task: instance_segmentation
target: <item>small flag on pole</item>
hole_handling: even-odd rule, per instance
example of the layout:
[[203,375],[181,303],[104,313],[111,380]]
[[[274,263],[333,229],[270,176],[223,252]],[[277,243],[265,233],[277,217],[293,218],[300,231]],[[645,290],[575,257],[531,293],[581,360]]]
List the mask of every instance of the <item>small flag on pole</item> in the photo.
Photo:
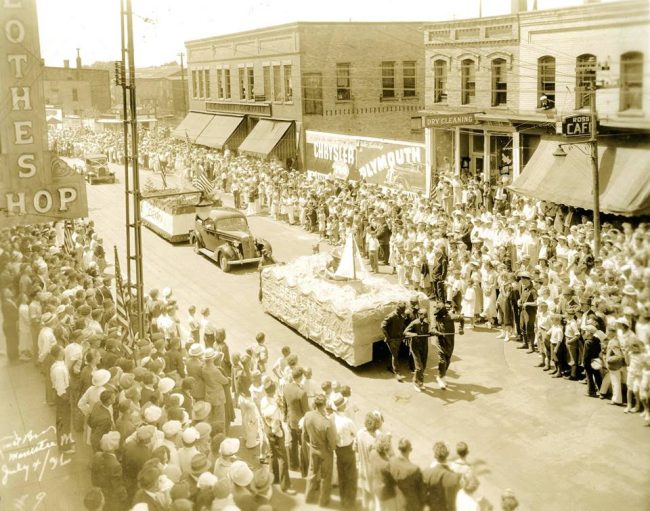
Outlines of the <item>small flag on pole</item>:
[[68,254],[73,254],[75,247],[75,243],[72,237],[72,227],[69,222],[65,222],[64,229],[64,243],[63,250]]
[[202,173],[198,176],[192,180],[192,185],[196,188],[203,191],[208,195],[212,193],[215,187],[214,183],[210,181],[204,173]]
[[124,285],[120,269],[117,248],[118,247],[114,246],[114,263],[115,271],[116,293],[116,313],[118,321],[122,329],[122,336],[123,344],[127,352],[131,354],[133,350],[133,338],[131,330],[131,326],[129,316],[129,305],[126,301],[124,293]]

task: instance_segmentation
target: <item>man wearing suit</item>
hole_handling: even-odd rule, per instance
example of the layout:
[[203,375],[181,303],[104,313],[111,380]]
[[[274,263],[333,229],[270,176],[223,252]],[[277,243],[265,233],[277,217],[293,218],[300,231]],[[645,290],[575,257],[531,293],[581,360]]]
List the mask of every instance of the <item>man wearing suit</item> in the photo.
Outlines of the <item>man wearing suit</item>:
[[151,444],[156,430],[154,426],[148,425],[144,426],[140,426],[136,432],[136,441],[126,443],[124,450],[123,460],[124,480],[126,485],[129,498],[132,498],[136,490],[136,483],[138,479],[138,475],[146,462],[151,458]]
[[203,363],[201,359],[203,352],[201,345],[197,343],[193,343],[188,350],[188,358],[186,364],[186,368],[187,376],[194,377],[194,384],[192,387],[191,393],[194,400],[205,400],[205,386],[202,375]]
[[591,323],[587,323],[582,332],[584,343],[583,357],[581,361],[586,373],[588,389],[586,395],[590,397],[596,397],[597,393],[601,386],[602,380],[600,371],[592,368],[591,364],[592,360],[600,358],[601,349],[601,343],[599,338],[595,335],[598,331],[596,327]]
[[283,398],[285,402],[284,407],[286,411],[286,421],[290,431],[291,439],[289,449],[289,462],[291,470],[300,471],[305,478],[307,474],[308,462],[301,446],[301,434],[299,422],[309,410],[308,398],[305,390],[301,387],[300,382],[303,376],[303,370],[299,367],[294,367],[292,371],[292,381],[288,383],[284,386],[284,391]]
[[441,511],[455,511],[455,507],[456,495],[460,487],[461,474],[455,472],[451,470],[447,463],[449,452],[447,446],[442,442],[435,442],[433,449],[435,460],[431,467],[423,471],[423,478],[425,497],[425,502],[429,507],[430,510]]
[[167,507],[162,499],[160,492],[159,479],[162,474],[158,468],[154,467],[147,467],[138,474],[138,484],[139,488],[135,494],[133,500],[132,505],[140,503],[146,504],[149,511],[165,511]]
[[123,472],[122,467],[115,454],[120,445],[120,433],[113,431],[106,434],[101,438],[100,443],[101,452],[95,453],[91,467],[91,480],[93,485],[101,488],[106,500],[104,508],[104,511],[120,511],[127,508],[127,492],[123,480]]
[[387,345],[389,349],[391,357],[391,369],[398,381],[404,380],[399,371],[399,350],[404,338],[404,330],[406,326],[406,317],[405,315],[406,309],[404,304],[399,304],[394,312],[388,315],[383,321],[381,326],[384,336],[384,341]]
[[324,395],[320,394],[314,398],[314,410],[307,412],[304,417],[303,433],[310,450],[310,461],[306,484],[306,503],[314,503],[318,501],[319,506],[324,507],[328,506],[330,501],[332,472],[333,468],[333,452],[336,446],[336,431],[334,423],[326,414],[326,399]]
[[389,265],[391,231],[388,225],[384,216],[381,216],[379,220],[377,229],[375,230],[376,236],[379,242],[380,247],[380,251],[382,255],[382,264]]
[[404,511],[422,511],[424,501],[422,472],[419,467],[411,462],[409,458],[412,448],[410,441],[403,438],[398,441],[398,453],[390,458],[389,463],[389,470],[396,484],[397,494],[397,509]]
[[205,384],[205,401],[211,404],[211,417],[213,422],[222,424],[227,434],[226,413],[225,407],[226,397],[224,386],[230,384],[230,379],[224,375],[220,367],[223,357],[223,352],[217,352],[212,348],[207,348],[203,356],[205,364],[202,371],[202,378]]
[[88,418],[88,425],[91,430],[90,438],[92,447],[95,452],[100,451],[100,440],[104,435],[114,429],[114,424],[112,406],[115,401],[116,397],[114,392],[109,390],[104,390],[100,396],[100,400],[94,406]]
[[532,284],[531,278],[528,272],[523,271],[519,273],[518,277],[521,283],[520,300],[519,304],[521,313],[520,314],[521,332],[523,344],[520,348],[528,348],[528,353],[534,353],[534,347],[535,327],[537,307],[537,293]]

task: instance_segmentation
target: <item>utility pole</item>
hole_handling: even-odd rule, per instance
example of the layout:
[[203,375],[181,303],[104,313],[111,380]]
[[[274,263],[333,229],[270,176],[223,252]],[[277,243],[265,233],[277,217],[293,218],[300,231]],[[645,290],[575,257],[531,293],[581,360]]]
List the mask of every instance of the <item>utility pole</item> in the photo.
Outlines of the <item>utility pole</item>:
[[[140,210],[140,192],[138,158],[138,134],[134,50],[131,0],[120,0],[122,56],[122,61],[115,66],[121,69],[121,85],[123,89],[123,117],[125,141],[125,192],[127,272],[129,287],[129,295],[133,296],[130,289],[135,288],[135,298],[137,314],[137,321],[136,330],[140,338],[144,338],[144,301],[143,268]],[[132,173],[129,177],[129,166]],[[129,141],[131,146],[129,156]],[[130,141],[128,135],[130,127]]]
[[182,101],[183,115],[186,115],[187,112],[186,107],[187,103],[186,102],[186,89],[184,69],[184,53],[180,51],[180,53],[176,55],[180,57],[181,74],[182,90]]
[[595,83],[591,83],[589,87],[590,101],[590,136],[589,140],[590,152],[590,157],[592,169],[593,193],[593,213],[594,235],[594,258],[599,257],[600,247],[600,205],[599,196],[600,192],[599,179],[598,147],[597,140],[597,122],[596,99],[596,94],[597,88]]

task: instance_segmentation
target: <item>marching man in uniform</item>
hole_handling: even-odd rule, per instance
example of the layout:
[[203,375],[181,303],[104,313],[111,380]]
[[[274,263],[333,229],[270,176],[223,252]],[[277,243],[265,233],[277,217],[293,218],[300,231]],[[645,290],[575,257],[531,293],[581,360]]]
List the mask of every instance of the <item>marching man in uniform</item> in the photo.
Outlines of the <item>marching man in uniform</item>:
[[404,338],[404,331],[406,324],[406,315],[405,317],[406,308],[404,304],[399,304],[394,312],[390,313],[383,321],[381,327],[384,334],[384,341],[388,346],[391,356],[391,369],[397,380],[401,382],[404,378],[399,371],[399,350]]
[[428,311],[425,309],[419,309],[417,313],[417,318],[410,322],[404,333],[406,342],[409,347],[409,351],[414,363],[414,370],[413,383],[416,391],[422,392],[424,384],[424,373],[427,362],[429,337],[435,333],[430,330],[428,318]]

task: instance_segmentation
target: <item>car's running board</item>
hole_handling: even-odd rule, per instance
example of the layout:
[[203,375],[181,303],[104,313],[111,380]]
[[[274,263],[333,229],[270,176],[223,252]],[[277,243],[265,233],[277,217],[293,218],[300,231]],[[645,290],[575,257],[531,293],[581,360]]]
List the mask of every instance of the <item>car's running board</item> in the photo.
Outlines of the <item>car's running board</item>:
[[214,252],[211,251],[205,248],[200,248],[199,251],[202,254],[214,260],[217,260],[215,259],[214,258]]

